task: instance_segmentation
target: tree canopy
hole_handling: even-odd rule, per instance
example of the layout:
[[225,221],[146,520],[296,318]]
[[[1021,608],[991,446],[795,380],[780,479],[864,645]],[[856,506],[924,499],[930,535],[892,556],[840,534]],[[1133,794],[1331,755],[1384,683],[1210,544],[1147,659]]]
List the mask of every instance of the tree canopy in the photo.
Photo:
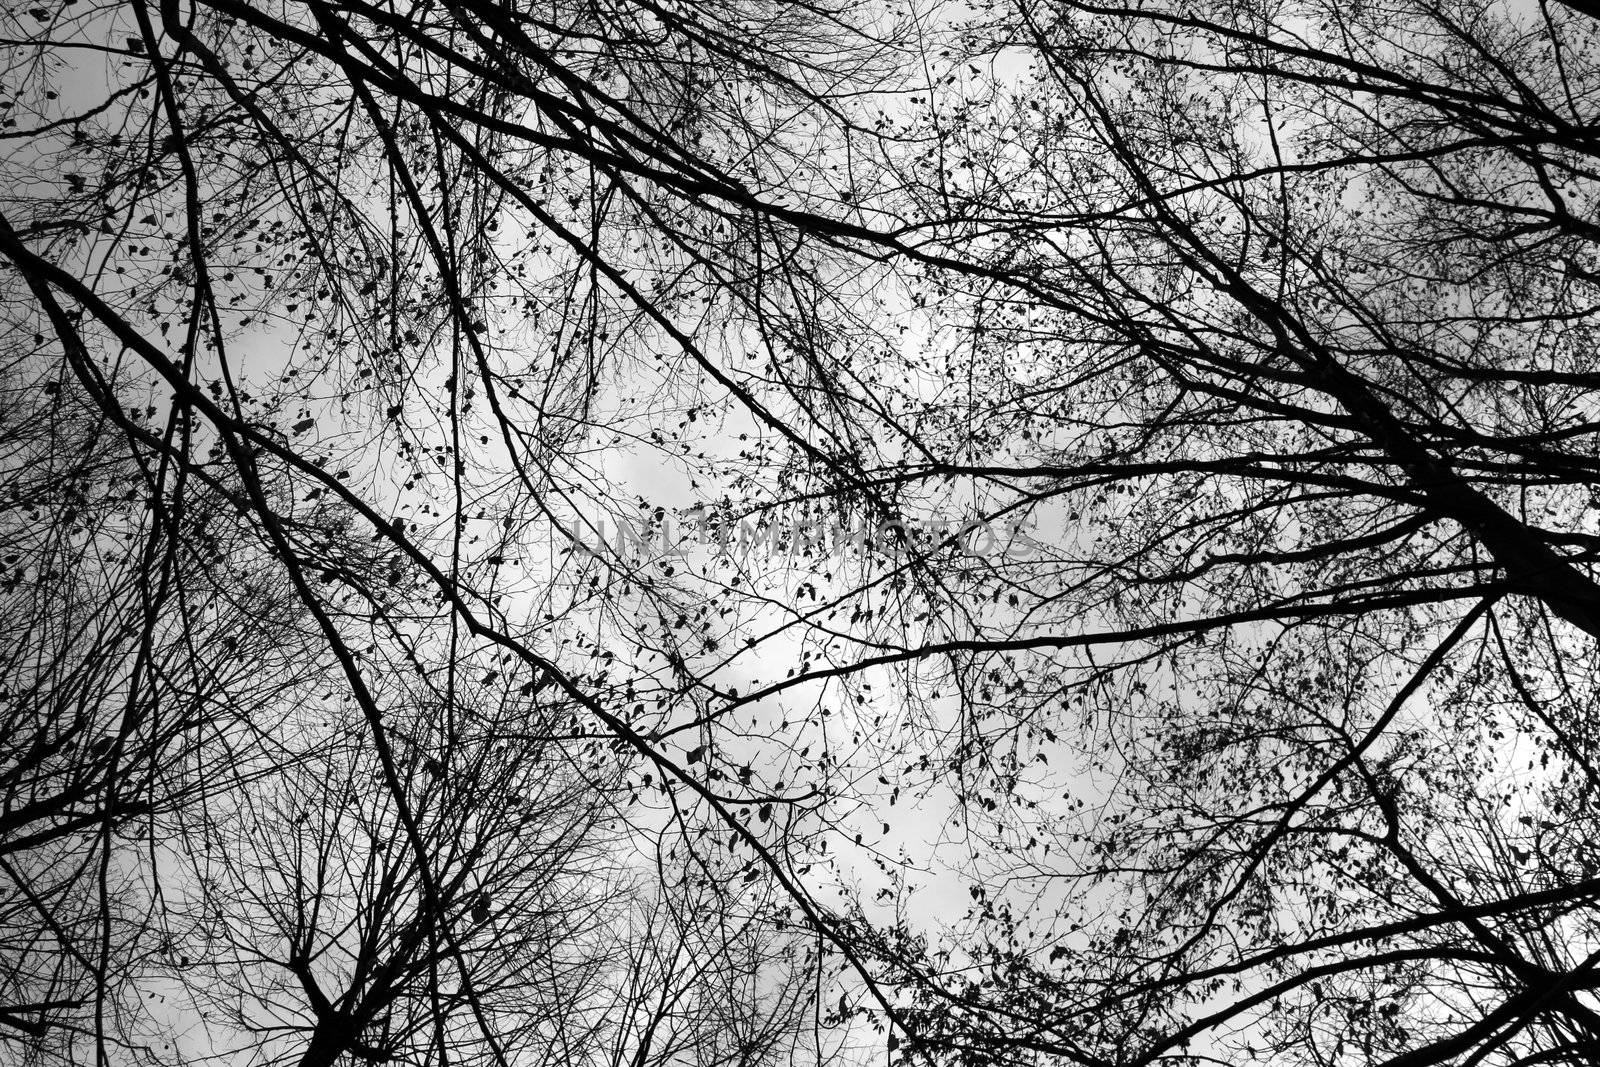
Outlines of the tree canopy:
[[0,1055],[20,1063],[770,1065],[1589,1064],[1600,1058],[1600,721],[1595,718],[1600,558],[1600,8],[1503,0],[700,1],[73,0],[4,9],[0,176],[0,595],[10,639],[0,660]]

